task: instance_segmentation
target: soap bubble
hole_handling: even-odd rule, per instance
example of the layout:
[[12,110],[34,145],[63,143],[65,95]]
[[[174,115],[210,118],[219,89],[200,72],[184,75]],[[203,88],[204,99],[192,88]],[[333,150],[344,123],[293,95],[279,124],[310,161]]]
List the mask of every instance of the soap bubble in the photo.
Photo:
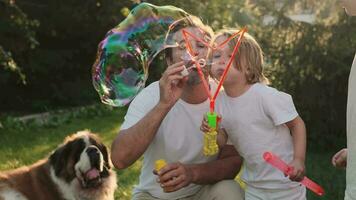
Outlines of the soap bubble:
[[92,77],[94,87],[98,92],[102,102],[112,106],[123,106],[129,103],[144,86],[148,76],[148,71],[150,64],[157,54],[166,48],[178,46],[176,42],[172,40],[170,31],[176,22],[189,16],[184,10],[171,6],[157,6],[146,3],[141,3],[132,10],[124,21],[107,33],[104,40],[100,42],[98,49],[96,61],[92,69]]

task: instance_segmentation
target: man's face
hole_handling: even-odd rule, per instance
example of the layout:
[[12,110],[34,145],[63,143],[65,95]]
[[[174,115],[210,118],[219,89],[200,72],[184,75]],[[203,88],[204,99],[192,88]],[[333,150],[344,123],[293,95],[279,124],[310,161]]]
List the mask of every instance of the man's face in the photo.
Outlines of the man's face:
[[344,7],[347,14],[351,16],[356,16],[356,0],[339,0],[342,7]]
[[[182,30],[177,31],[173,37],[173,39],[177,42],[178,46],[178,47],[172,49],[172,59],[170,64],[173,64],[182,61],[186,61],[187,58],[189,58],[188,51],[186,47],[186,40],[185,42],[182,32],[183,28]],[[199,41],[188,35],[188,39],[194,53],[195,60],[203,59],[205,60],[207,56],[208,48],[208,47]],[[193,67],[188,70],[189,72],[187,84],[190,85],[194,85],[198,84],[202,81],[201,80],[196,68]],[[187,31],[194,35],[198,38],[200,38],[204,40],[207,38],[205,34],[199,29],[195,27],[189,27],[183,29]],[[207,74],[207,67],[203,67],[202,69],[205,74]],[[190,62],[186,62],[191,64],[192,65],[194,64]],[[185,66],[188,68],[191,66]],[[205,41],[208,42],[209,44],[209,41]]]

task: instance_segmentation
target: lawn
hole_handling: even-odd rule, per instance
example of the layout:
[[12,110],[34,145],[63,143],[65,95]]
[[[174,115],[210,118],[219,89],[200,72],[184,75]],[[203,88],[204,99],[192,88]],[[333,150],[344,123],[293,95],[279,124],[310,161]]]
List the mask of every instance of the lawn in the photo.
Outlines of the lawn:
[[[57,145],[61,143],[65,136],[80,130],[87,129],[99,134],[106,145],[110,146],[113,139],[118,132],[126,110],[124,109],[115,109],[111,110],[100,106],[82,111],[72,113],[69,115],[61,114],[54,118],[44,125],[38,125],[34,123],[23,124],[14,122],[7,120],[0,129],[0,171],[11,169],[24,165],[30,164],[48,155]],[[333,200],[339,200],[343,199],[345,186],[345,171],[334,169],[330,163],[330,159],[335,150],[330,152],[313,150],[313,152],[308,152],[307,157],[307,173],[309,177],[322,185],[326,191],[326,195],[320,198],[308,191],[308,200],[324,199]],[[131,198],[131,190],[137,182],[141,165],[141,161],[137,161],[136,163],[127,169],[118,171],[118,188],[115,195],[116,199],[127,200]]]

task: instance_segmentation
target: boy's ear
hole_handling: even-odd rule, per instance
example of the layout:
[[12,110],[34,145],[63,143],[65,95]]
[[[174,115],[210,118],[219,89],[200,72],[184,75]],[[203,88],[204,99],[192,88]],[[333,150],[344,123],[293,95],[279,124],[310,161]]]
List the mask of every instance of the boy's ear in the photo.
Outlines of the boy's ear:
[[172,60],[170,58],[166,58],[167,67],[168,66],[169,66],[173,64]]

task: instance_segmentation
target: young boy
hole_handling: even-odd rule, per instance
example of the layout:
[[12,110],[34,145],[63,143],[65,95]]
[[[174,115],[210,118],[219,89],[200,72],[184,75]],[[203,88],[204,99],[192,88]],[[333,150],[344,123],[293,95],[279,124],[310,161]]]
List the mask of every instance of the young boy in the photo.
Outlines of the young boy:
[[[224,90],[219,95],[217,99],[217,112],[222,115],[222,126],[228,135],[228,139],[244,159],[244,170],[242,175],[242,179],[246,184],[245,199],[249,200],[254,199],[284,199],[293,200],[306,199],[306,189],[297,182],[292,182],[303,180],[305,167],[306,135],[305,126],[303,120],[299,117],[292,100],[291,96],[287,94],[270,87],[266,86],[267,79],[263,76],[263,54],[260,47],[253,37],[245,33],[237,54],[233,59],[233,64],[230,68],[223,84]],[[220,79],[227,64],[232,55],[232,49],[236,42],[235,38],[222,48],[214,51],[210,55],[212,60],[211,73],[214,78]],[[274,168],[264,161],[262,156],[265,151],[270,151],[277,155],[294,168],[288,179],[280,170]],[[220,44],[238,30],[223,30],[215,36],[214,42]],[[210,129],[204,120],[201,128],[204,132]],[[223,138],[221,134],[217,142],[221,145]]]

